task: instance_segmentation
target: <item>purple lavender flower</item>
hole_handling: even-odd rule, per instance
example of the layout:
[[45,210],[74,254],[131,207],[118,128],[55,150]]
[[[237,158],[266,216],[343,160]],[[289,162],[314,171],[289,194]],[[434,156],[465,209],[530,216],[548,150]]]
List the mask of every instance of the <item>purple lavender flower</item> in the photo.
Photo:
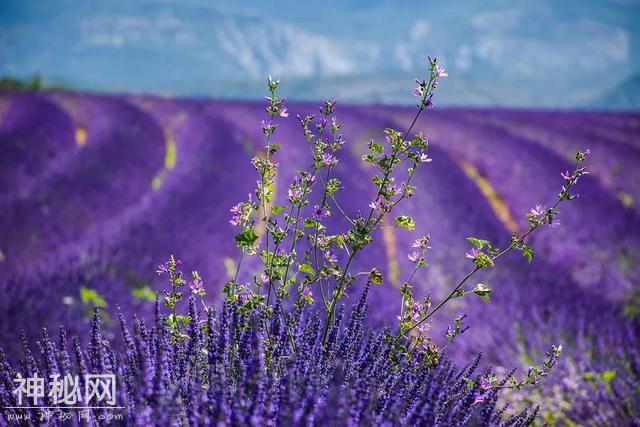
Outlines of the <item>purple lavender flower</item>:
[[424,106],[428,108],[434,106],[433,99],[433,95],[429,95],[425,100],[424,102]]
[[[45,374],[48,366],[55,368],[57,360],[70,360],[70,354],[75,353],[76,363],[65,365],[71,374],[83,379],[87,373],[113,373],[116,381],[115,408],[109,412],[122,417],[123,425],[178,425],[188,420],[193,425],[251,424],[266,425],[432,425],[439,422],[458,425],[475,425],[480,418],[488,425],[530,425],[536,414],[526,411],[506,416],[496,405],[498,391],[483,386],[483,379],[474,377],[479,358],[461,370],[443,357],[435,367],[427,368],[421,352],[412,350],[409,357],[401,356],[383,334],[366,328],[366,289],[346,322],[342,322],[343,311],[339,311],[326,343],[322,341],[319,315],[305,304],[290,320],[300,325],[290,337],[281,322],[282,307],[276,304],[274,315],[267,325],[240,308],[246,296],[240,295],[239,302],[227,301],[218,313],[210,309],[202,320],[192,297],[189,302],[190,329],[183,340],[175,340],[170,333],[168,317],[160,312],[150,331],[142,320],[134,320],[134,333],[130,332],[124,318],[120,317],[121,334],[127,345],[123,348],[109,345],[102,333],[98,314],[94,317],[87,353],[76,338],[72,349],[67,348],[66,339],[58,349],[51,343],[45,330],[38,358],[31,353],[28,342],[24,339],[25,357],[22,367],[12,366],[0,350],[0,401],[5,409],[0,414],[0,424],[19,414],[28,414],[35,420],[39,410],[7,408],[17,406],[12,380],[20,371],[23,375],[35,372],[45,379],[46,390],[54,384]],[[302,299],[311,304],[314,296],[309,285],[300,290]],[[264,344],[268,329],[271,343],[267,359]],[[91,423],[98,425],[98,412],[89,412]],[[469,389],[466,378],[474,378],[479,385]],[[78,409],[67,409],[78,417]],[[24,425],[36,425],[33,421],[25,421]]]

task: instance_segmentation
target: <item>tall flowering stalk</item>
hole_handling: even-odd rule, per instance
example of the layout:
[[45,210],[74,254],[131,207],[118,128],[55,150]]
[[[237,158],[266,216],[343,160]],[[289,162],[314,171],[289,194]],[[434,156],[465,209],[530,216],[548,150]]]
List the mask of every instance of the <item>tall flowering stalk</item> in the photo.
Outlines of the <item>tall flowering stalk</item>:
[[[382,223],[400,202],[414,195],[417,189],[411,182],[418,168],[433,161],[428,154],[428,140],[422,132],[412,133],[420,115],[433,105],[433,97],[440,80],[449,75],[434,57],[427,60],[428,77],[424,80],[417,80],[414,94],[418,99],[416,112],[407,130],[402,132],[389,128],[384,130],[385,139],[383,143],[370,140],[363,161],[373,166],[377,173],[372,178],[376,192],[368,207],[368,214],[350,218],[334,197],[342,188],[342,182],[332,174],[339,161],[338,154],[345,141],[340,132],[341,126],[334,114],[336,101],[326,101],[319,109],[320,115],[297,116],[312,157],[310,168],[298,172],[287,193],[288,206],[274,206],[269,217],[267,206],[272,202],[272,186],[277,165],[270,160],[278,152],[279,145],[270,143],[277,126],[274,119],[289,116],[283,101],[276,97],[277,81],[268,79],[268,121],[261,124],[267,139],[264,159],[257,157],[252,161],[260,175],[256,195],[261,204],[247,202],[234,206],[232,222],[243,229],[235,238],[245,254],[259,253],[265,269],[254,281],[255,288],[243,284],[239,292],[248,296],[245,303],[263,313],[265,319],[272,319],[274,312],[280,312],[285,330],[292,336],[291,325],[286,322],[280,309],[292,293],[297,308],[305,304],[315,304],[318,292],[326,314],[321,334],[323,342],[327,340],[340,302],[347,294],[348,289],[359,277],[366,276],[367,284],[381,285],[384,279],[377,269],[355,274],[350,271],[356,256],[373,241]],[[576,169],[562,174],[564,184],[557,202],[549,209],[536,206],[527,216],[530,226],[524,234],[512,236],[508,246],[501,251],[486,240],[473,237],[468,238],[473,247],[466,255],[473,263],[473,269],[465,275],[443,300],[434,306],[429,294],[420,302],[412,294],[412,281],[419,268],[425,268],[430,236],[417,239],[409,259],[415,266],[409,279],[401,285],[401,307],[398,330],[389,340],[401,351],[421,351],[433,366],[439,362],[441,351],[429,334],[431,317],[453,299],[473,294],[488,300],[492,290],[487,284],[478,283],[471,290],[463,287],[478,271],[492,267],[499,258],[515,248],[531,261],[534,249],[526,242],[529,235],[544,224],[557,225],[558,206],[561,202],[574,199],[571,190],[586,171],[582,165],[589,150],[576,154]],[[349,227],[345,233],[331,234],[323,223],[336,212],[347,220]],[[447,345],[467,330],[463,323],[466,316],[458,316],[447,332]],[[406,215],[397,215],[394,221],[396,227],[414,230],[416,226],[414,219]],[[265,225],[265,241],[261,251],[254,227],[258,214]],[[237,300],[239,294],[235,287],[238,273],[227,289],[227,296]],[[321,185],[319,198],[312,204],[311,195],[316,185]],[[299,254],[300,244],[304,239],[308,245]],[[272,289],[276,298],[274,304],[271,299]]]
[[[267,136],[266,162],[253,161],[260,174],[259,188],[256,192],[260,205],[249,202],[236,206],[233,221],[242,225],[244,230],[235,238],[245,254],[259,253],[265,269],[254,281],[255,287],[242,286],[239,294],[235,287],[237,276],[233,281],[234,289],[226,294],[238,302],[242,293],[244,305],[261,313],[263,323],[279,315],[292,350],[296,345],[294,335],[295,321],[285,315],[286,300],[293,294],[295,311],[316,303],[318,294],[326,314],[321,332],[322,342],[327,345],[339,305],[351,286],[359,277],[366,276],[366,285],[382,285],[384,279],[377,269],[354,274],[350,271],[354,260],[361,250],[373,242],[376,233],[385,219],[401,201],[414,195],[417,189],[411,182],[418,168],[431,162],[428,152],[428,139],[422,132],[412,133],[420,115],[433,105],[433,97],[440,80],[449,75],[434,57],[427,60],[428,77],[418,81],[413,94],[418,98],[416,113],[405,133],[389,128],[384,130],[385,139],[383,143],[370,140],[363,161],[373,166],[377,172],[373,178],[376,193],[368,206],[368,214],[350,218],[335,197],[343,185],[332,173],[339,162],[338,154],[345,141],[340,132],[341,126],[334,114],[336,101],[326,101],[319,109],[320,115],[297,116],[312,157],[310,168],[298,172],[287,193],[288,206],[274,206],[271,218],[266,207],[272,201],[271,187],[276,167],[271,161],[271,155],[277,153],[279,146],[270,144],[276,128],[274,118],[288,116],[284,103],[274,95],[279,82],[268,79],[268,122],[262,122],[263,133]],[[487,240],[470,237],[471,249],[466,255],[473,264],[473,269],[465,275],[442,301],[434,305],[429,293],[419,302],[413,295],[412,282],[418,270],[425,267],[430,239],[428,235],[417,239],[407,259],[415,265],[411,275],[401,286],[401,308],[397,333],[386,338],[394,350],[392,360],[399,361],[398,357],[414,358],[417,353],[426,367],[434,367],[441,363],[443,350],[468,329],[464,324],[465,315],[457,316],[446,332],[446,344],[440,348],[430,334],[430,319],[448,303],[454,299],[474,294],[488,301],[492,288],[480,282],[470,289],[464,287],[478,271],[493,267],[498,259],[512,250],[519,250],[531,262],[533,249],[528,242],[529,235],[545,224],[557,226],[560,203],[574,199],[572,189],[586,172],[582,165],[589,150],[577,153],[575,170],[561,174],[564,182],[556,203],[549,209],[537,206],[528,213],[529,229],[520,235],[514,234],[506,248],[500,250]],[[510,375],[502,380],[494,376],[483,378],[482,387],[517,388],[536,384],[550,372],[560,354],[562,346],[553,346],[548,354],[549,358],[538,367],[532,367],[521,381]],[[345,218],[349,226],[345,233],[331,234],[324,224],[326,219],[337,212]],[[258,240],[253,228],[256,216],[261,207],[265,231],[265,242],[262,250],[257,250]],[[414,218],[399,214],[394,221],[396,227],[414,230],[416,226]],[[277,345],[267,327],[267,362],[271,361]],[[311,195],[316,185],[321,185],[319,198],[312,202]],[[299,253],[300,242],[305,241],[303,252]],[[275,296],[275,305],[271,299],[272,289]]]
[[545,225],[555,227],[560,221],[556,218],[560,213],[558,207],[563,202],[574,200],[578,196],[571,193],[573,188],[577,183],[580,177],[588,173],[582,165],[586,158],[591,153],[588,149],[584,152],[577,152],[575,157],[576,163],[574,170],[562,173],[563,182],[561,190],[558,194],[557,200],[551,208],[547,208],[537,205],[526,214],[529,225],[527,231],[520,235],[513,233],[508,246],[503,249],[495,248],[490,241],[469,236],[468,240],[473,246],[466,255],[474,264],[473,269],[463,277],[449,294],[432,310],[427,310],[423,316],[415,322],[401,325],[395,339],[397,341],[425,323],[439,310],[452,299],[473,293],[487,299],[493,289],[483,284],[477,284],[471,291],[465,291],[464,286],[478,271],[493,267],[498,259],[513,250],[518,250],[531,262],[533,255],[533,249],[527,242],[527,238],[535,231]]

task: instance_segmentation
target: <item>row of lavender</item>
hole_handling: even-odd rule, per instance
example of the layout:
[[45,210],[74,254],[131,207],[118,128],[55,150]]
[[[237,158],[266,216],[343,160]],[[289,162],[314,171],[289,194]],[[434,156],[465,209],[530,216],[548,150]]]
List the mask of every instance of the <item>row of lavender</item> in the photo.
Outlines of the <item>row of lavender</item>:
[[[401,208],[418,220],[418,230],[432,235],[430,267],[418,272],[416,292],[443,296],[467,266],[465,237],[475,235],[498,242],[508,242],[510,231],[524,228],[524,211],[556,193],[557,171],[569,168],[568,156],[585,145],[593,147],[593,174],[584,182],[580,199],[563,213],[561,229],[536,237],[537,251],[533,269],[517,257],[506,259],[500,268],[480,278],[494,286],[491,311],[480,299],[455,306],[434,325],[433,333],[438,340],[450,318],[465,312],[473,329],[448,349],[448,356],[465,363],[483,350],[486,362],[509,370],[517,359],[525,366],[540,358],[551,343],[563,342],[566,349],[559,371],[540,392],[543,397],[542,415],[603,422],[632,417],[637,406],[640,359],[636,324],[638,269],[640,219],[634,206],[640,118],[633,115],[551,114],[532,112],[433,111],[419,124],[431,138],[432,165],[415,176],[421,193]],[[257,104],[109,97],[57,93],[45,95],[3,95],[0,102],[0,139],[3,154],[0,159],[0,289],[7,297],[0,302],[2,346],[15,355],[18,347],[16,324],[34,336],[42,325],[65,323],[72,334],[86,330],[86,308],[95,302],[122,306],[126,313],[138,312],[151,305],[146,290],[159,288],[153,265],[173,252],[202,273],[211,295],[217,295],[237,254],[228,222],[228,208],[251,189],[253,179],[247,159],[259,148],[261,107]],[[373,195],[368,184],[371,172],[359,161],[369,138],[380,136],[380,129],[389,126],[403,127],[406,111],[384,107],[347,107],[338,109],[349,153],[335,169],[348,191],[340,195],[346,208],[368,206]],[[397,315],[400,301],[398,285],[411,270],[406,254],[410,249],[412,236],[391,228],[381,231],[374,246],[355,262],[357,271],[383,267],[385,286],[370,295],[372,325],[389,324]],[[296,171],[290,166],[304,164],[307,154],[297,120],[283,121],[277,135],[283,145],[277,182],[277,198],[281,200]],[[540,401],[539,395],[513,393],[512,399]],[[316,107],[298,104],[290,109],[303,115]],[[345,226],[338,215],[329,219],[337,227]]]

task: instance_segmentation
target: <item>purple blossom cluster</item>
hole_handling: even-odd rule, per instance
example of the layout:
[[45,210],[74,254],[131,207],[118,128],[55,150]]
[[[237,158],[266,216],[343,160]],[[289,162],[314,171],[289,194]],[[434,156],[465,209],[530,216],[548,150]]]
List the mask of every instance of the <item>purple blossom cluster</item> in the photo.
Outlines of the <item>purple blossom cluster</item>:
[[[4,408],[21,406],[15,397],[13,380],[20,373],[23,377],[59,375],[115,374],[117,388],[116,409],[92,408],[84,425],[105,425],[105,411],[123,415],[122,423],[128,425],[478,425],[513,426],[531,425],[536,412],[523,411],[512,416],[504,416],[505,408],[498,406],[498,387],[486,381],[492,372],[478,372],[479,357],[466,367],[458,368],[446,360],[427,370],[421,352],[398,355],[384,333],[375,332],[366,327],[368,287],[344,322],[344,309],[340,310],[326,342],[322,341],[320,319],[315,311],[303,307],[289,314],[279,313],[266,325],[253,313],[243,312],[237,303],[225,303],[219,312],[200,310],[192,296],[189,301],[189,325],[185,340],[173,340],[167,314],[157,306],[155,321],[151,326],[136,317],[131,330],[123,314],[118,313],[122,344],[114,344],[104,339],[99,308],[95,310],[86,348],[76,336],[69,344],[65,329],[60,327],[59,338],[55,344],[45,328],[34,352],[27,339],[23,336],[24,358],[19,366],[13,366],[0,351],[0,404]],[[22,419],[24,425],[38,425],[37,409],[2,409],[0,423],[7,423],[9,419]],[[52,403],[46,394],[37,403],[51,407],[51,411],[77,411]],[[291,342],[284,326],[285,322],[295,331]],[[53,417],[45,425],[67,425]],[[44,390],[52,389],[47,379]]]

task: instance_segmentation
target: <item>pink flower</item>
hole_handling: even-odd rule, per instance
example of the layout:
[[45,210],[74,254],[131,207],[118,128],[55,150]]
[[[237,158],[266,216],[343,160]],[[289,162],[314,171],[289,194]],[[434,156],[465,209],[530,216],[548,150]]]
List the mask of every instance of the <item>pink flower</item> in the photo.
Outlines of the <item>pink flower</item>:
[[167,262],[158,266],[158,269],[156,270],[156,274],[161,275],[168,272],[168,262]]
[[318,206],[320,205],[315,205],[314,207],[314,211],[313,218],[317,220],[320,220],[326,217],[330,216],[330,212],[322,207]]
[[288,117],[289,116],[288,109],[289,108],[282,106],[280,109],[279,115],[284,118]]
[[544,207],[540,205],[536,205],[534,209],[533,207],[530,211],[530,213],[534,216],[538,218],[540,218],[545,215],[546,211],[546,207]]
[[426,235],[414,241],[412,247],[417,248],[424,251],[431,249],[431,248],[428,244],[430,240],[430,235]]
[[467,258],[474,260],[476,259],[481,252],[479,249],[474,247],[470,251],[465,254]]
[[415,81],[417,85],[415,89],[414,90],[413,95],[417,97],[421,97],[424,95],[424,91],[426,86],[426,82],[421,80],[415,79]]
[[241,202],[231,208],[230,211],[232,214],[230,221],[229,221],[231,225],[236,226],[241,225],[241,224],[243,220],[243,203]]
[[267,274],[263,271],[260,276],[260,280],[262,284],[265,284],[269,282],[269,278]]
[[428,163],[432,161],[432,159],[428,157],[427,153],[426,152],[422,152],[418,154],[418,159],[420,163]]
[[389,206],[388,202],[387,202],[380,197],[377,197],[374,201],[369,204],[369,207],[374,210],[379,211],[384,211],[388,210]]
[[330,239],[325,235],[319,235],[317,239],[317,244],[320,246],[325,246],[329,244],[330,243]]
[[436,64],[435,67],[435,76],[438,77],[447,77],[448,75],[448,74],[444,67],[443,67],[438,64]]
[[392,184],[387,187],[388,194],[389,192],[391,195],[392,196],[396,196],[402,192],[401,188],[394,184]]
[[569,171],[568,170],[562,173],[561,174],[562,178],[568,181],[572,179],[573,179],[573,174]]
[[321,160],[324,166],[329,167],[335,166],[338,162],[338,159],[334,156],[333,155],[328,153],[324,153],[321,157]]
[[198,279],[194,280],[190,286],[190,288],[191,292],[195,295],[203,295],[205,290],[204,287],[202,280]]
[[294,202],[300,200],[302,193],[301,189],[299,187],[295,186],[296,187],[290,187],[288,190],[288,200],[293,203]]
[[417,251],[414,252],[408,255],[409,262],[410,261],[414,263],[418,262],[421,258],[421,252]]
[[337,263],[338,260],[336,255],[330,250],[326,250],[328,251],[325,251],[324,255],[327,261],[331,263]]

